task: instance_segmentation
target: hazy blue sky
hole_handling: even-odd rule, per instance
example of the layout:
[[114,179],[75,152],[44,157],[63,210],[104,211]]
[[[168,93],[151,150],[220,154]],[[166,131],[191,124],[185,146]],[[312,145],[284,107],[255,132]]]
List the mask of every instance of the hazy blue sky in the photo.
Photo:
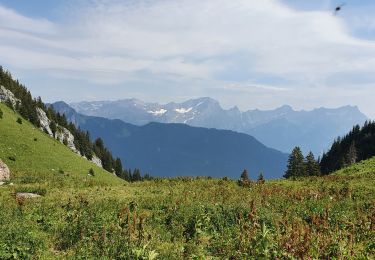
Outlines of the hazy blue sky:
[[[118,99],[134,97],[147,101],[163,102],[178,101],[203,96],[209,96],[219,100],[225,108],[236,105],[243,110],[256,108],[267,109],[287,104],[297,109],[309,109],[322,106],[331,107],[346,105],[356,105],[371,118],[375,117],[375,0],[349,0],[345,1],[323,0],[153,0],[53,0],[0,0],[0,64],[7,68],[36,95],[40,95],[48,102],[59,100],[69,101]],[[337,15],[333,15],[334,8],[343,2],[347,3]]]

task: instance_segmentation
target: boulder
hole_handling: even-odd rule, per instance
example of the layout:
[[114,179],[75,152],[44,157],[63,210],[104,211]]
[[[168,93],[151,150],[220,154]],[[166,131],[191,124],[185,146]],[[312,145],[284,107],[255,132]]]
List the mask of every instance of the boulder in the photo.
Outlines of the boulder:
[[0,160],[0,181],[9,181],[10,179],[10,171],[8,167],[4,162]]
[[19,199],[25,199],[36,198],[41,197],[40,195],[33,193],[22,192],[18,192],[17,194],[16,192],[16,198]]

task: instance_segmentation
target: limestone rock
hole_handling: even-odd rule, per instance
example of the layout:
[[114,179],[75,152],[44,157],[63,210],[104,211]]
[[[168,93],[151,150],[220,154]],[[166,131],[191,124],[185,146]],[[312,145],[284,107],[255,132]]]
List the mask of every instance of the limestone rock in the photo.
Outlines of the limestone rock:
[[93,163],[102,168],[102,161],[99,159],[101,158],[99,158],[95,155],[94,154],[91,160]]
[[40,124],[41,129],[45,131],[52,137],[53,137],[53,134],[51,129],[50,128],[50,122],[51,122],[44,111],[40,108],[38,107],[36,110]]
[[57,131],[54,137],[52,131],[50,127],[51,120],[47,117],[46,113],[41,108],[37,108],[37,113],[38,117],[41,127],[41,129],[48,133],[51,137],[53,137],[58,140],[63,144],[65,139],[68,147],[75,152],[78,152],[74,144],[74,137],[72,133],[67,129],[63,127],[59,126],[58,127]]
[[10,171],[7,165],[0,160],[0,181],[9,181],[10,179]]
[[36,198],[41,197],[40,195],[33,193],[22,192],[18,192],[17,194],[16,192],[16,198],[19,199],[25,199]]
[[65,143],[63,142],[66,141],[68,147],[75,152],[78,152],[74,144],[74,137],[72,133],[70,131],[63,127],[58,127],[58,130],[55,135],[55,138],[61,142],[61,143]]
[[12,104],[14,109],[16,106],[17,102],[19,102],[20,104],[21,101],[15,97],[13,93],[4,87],[5,86],[0,85],[0,102],[5,102],[9,100]]

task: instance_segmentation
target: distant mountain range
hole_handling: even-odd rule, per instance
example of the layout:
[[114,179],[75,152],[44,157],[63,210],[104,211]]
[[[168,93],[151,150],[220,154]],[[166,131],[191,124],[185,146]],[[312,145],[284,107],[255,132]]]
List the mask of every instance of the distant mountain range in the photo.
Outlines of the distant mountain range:
[[[55,110],[66,115],[67,119],[83,130],[88,130],[93,138],[101,137],[114,155],[120,157],[127,168],[140,168],[142,172],[147,172],[154,176],[178,176],[182,175],[193,176],[202,175],[216,177],[228,176],[237,179],[244,168],[248,169],[250,176],[254,178],[262,171],[266,178],[277,178],[281,177],[285,169],[288,155],[279,151],[267,147],[249,135],[232,131],[193,127],[182,124],[173,124],[151,123],[141,126],[126,123],[121,120],[115,120],[79,114],[63,101],[52,104]],[[156,105],[154,109],[148,108],[145,113],[138,113],[142,115],[157,115],[158,111]],[[175,105],[175,109],[180,109],[177,114],[188,114],[192,109],[185,113],[182,113],[184,108]],[[203,103],[195,106],[210,106],[210,103]],[[142,106],[134,101],[133,106]],[[143,124],[154,117],[149,117]],[[99,103],[97,107],[103,107]],[[192,101],[191,106],[195,105]],[[172,110],[171,106],[167,109]],[[141,112],[143,109],[136,110]]]
[[231,130],[248,134],[254,137],[267,146],[288,153],[297,145],[306,153],[311,150],[317,155],[328,149],[335,138],[346,133],[356,124],[361,124],[368,118],[355,106],[346,106],[334,109],[320,108],[309,111],[295,111],[289,106],[283,106],[276,109],[267,111],[253,110],[242,112],[236,107],[226,110],[221,107],[218,101],[207,97],[194,99],[181,103],[170,103],[163,105],[155,103],[146,103],[136,99],[128,99],[116,101],[101,101],[72,103],[71,106],[79,113],[91,116],[98,116],[113,119],[119,119],[135,125],[144,125],[151,122],[168,123],[182,123],[192,126],[221,129]]

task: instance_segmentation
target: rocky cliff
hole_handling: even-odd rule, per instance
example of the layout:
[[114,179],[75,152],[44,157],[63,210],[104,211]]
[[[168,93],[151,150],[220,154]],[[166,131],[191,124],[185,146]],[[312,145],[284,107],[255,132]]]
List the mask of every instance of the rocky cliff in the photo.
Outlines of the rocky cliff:
[[5,86],[0,85],[0,102],[9,102],[12,104],[13,108],[15,108],[18,102],[19,104],[20,100],[15,97],[13,93],[4,87]]
[[[44,110],[40,108],[37,108],[37,113],[40,125],[40,129],[45,132],[52,137],[63,143],[73,151],[80,155],[80,154],[76,147],[74,143],[74,137],[72,133],[66,128],[61,126],[57,126],[57,130],[54,134],[50,126],[52,121],[48,117]],[[21,101],[14,96],[14,94],[3,86],[0,86],[0,102],[8,102],[12,104],[13,108],[17,107],[17,103],[21,105]],[[100,167],[102,167],[102,162],[98,157],[94,155],[91,161]]]

